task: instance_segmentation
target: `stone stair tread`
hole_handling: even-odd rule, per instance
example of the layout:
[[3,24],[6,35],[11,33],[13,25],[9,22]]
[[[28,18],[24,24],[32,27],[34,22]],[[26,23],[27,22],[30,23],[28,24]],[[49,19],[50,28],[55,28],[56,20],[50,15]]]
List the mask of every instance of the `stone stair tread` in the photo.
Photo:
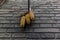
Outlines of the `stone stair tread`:
[[13,11],[15,10],[7,9],[0,9],[0,11],[4,11],[5,12],[9,11]]

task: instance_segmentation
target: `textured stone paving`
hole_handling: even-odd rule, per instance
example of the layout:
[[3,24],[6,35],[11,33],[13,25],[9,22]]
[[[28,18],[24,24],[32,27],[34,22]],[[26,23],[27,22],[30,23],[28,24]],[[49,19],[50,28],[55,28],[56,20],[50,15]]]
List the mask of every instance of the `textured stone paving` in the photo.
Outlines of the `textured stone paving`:
[[27,12],[28,11],[27,7],[28,8],[27,4],[28,4],[27,0],[7,0],[3,6],[1,7],[0,12],[0,40],[60,40],[60,0],[30,0],[31,2],[31,7],[33,10],[35,14],[35,20],[32,24],[31,26],[30,24],[30,28],[26,28],[26,30],[24,31],[22,31],[19,25],[20,15],[21,14]]

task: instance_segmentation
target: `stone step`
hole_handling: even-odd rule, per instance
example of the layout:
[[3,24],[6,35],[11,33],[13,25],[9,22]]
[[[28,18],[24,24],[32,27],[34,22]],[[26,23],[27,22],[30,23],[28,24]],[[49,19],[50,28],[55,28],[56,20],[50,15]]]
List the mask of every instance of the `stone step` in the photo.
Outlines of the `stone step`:
[[[35,21],[36,19],[45,20],[55,20],[53,19],[58,20],[60,19],[60,16],[35,16]],[[22,17],[19,16],[0,16],[0,20],[18,20]]]
[[5,12],[9,11],[13,11],[15,10],[5,9],[0,9],[0,13],[1,11]]
[[[4,13],[6,14],[2,13],[1,12],[0,16],[4,16],[2,17],[7,16],[9,17],[10,16],[21,16],[22,13]],[[48,14],[38,13],[34,13],[35,16],[55,16],[55,14]],[[26,13],[26,12],[25,11],[25,13]]]
[[[48,19],[44,20],[38,20],[40,19],[37,20],[37,19],[31,23],[60,23],[60,19],[59,21],[51,20],[46,20]],[[8,19],[10,20],[6,19],[4,20],[0,20],[0,23],[20,23],[20,20],[13,20],[15,19],[12,20]]]
[[[35,33],[40,32],[51,32],[55,33],[56,32],[60,32],[59,30],[60,30],[59,28],[55,29],[57,28],[47,28],[49,29],[45,28],[33,28],[35,29],[31,28],[24,31],[25,32],[37,32]],[[13,28],[9,29],[11,28],[8,29],[5,29],[1,28],[0,31],[1,32],[6,32],[6,30],[8,31],[7,32],[11,33],[10,32],[14,33],[17,32],[15,33],[19,32],[18,33],[22,32],[21,29],[22,28]]]

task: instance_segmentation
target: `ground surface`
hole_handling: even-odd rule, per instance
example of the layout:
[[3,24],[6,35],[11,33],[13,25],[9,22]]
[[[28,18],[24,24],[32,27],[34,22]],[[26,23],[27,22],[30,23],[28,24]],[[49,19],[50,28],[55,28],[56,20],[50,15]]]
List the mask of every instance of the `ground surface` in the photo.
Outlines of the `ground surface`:
[[21,29],[19,25],[20,15],[22,13],[28,12],[27,11],[27,7],[28,9],[27,4],[27,0],[7,0],[3,6],[1,7],[0,12],[0,40],[60,40],[60,0],[31,0],[31,7],[33,10],[35,14],[35,20],[30,27],[31,28],[27,28],[25,31],[21,31]]

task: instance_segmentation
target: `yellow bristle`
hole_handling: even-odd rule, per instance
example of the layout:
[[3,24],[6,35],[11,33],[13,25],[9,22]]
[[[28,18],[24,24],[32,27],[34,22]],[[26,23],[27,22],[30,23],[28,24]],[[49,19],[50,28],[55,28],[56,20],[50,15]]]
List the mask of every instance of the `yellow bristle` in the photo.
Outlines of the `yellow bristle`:
[[30,17],[28,12],[25,16],[26,22],[28,24],[30,24]]
[[33,12],[30,7],[30,13],[29,11],[30,19],[33,20],[35,19],[35,17]]
[[24,27],[25,25],[25,16],[22,16],[20,22],[20,27]]

